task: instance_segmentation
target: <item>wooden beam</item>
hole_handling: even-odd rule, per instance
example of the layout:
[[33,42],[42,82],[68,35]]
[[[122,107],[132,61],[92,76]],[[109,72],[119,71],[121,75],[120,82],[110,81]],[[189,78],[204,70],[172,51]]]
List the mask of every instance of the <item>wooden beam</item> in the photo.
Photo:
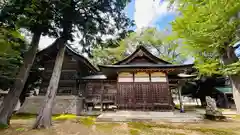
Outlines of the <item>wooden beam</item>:
[[104,89],[104,84],[101,80],[101,113],[103,110],[103,103]]
[[180,106],[180,112],[183,113],[184,111],[184,106],[182,97],[181,93],[182,91],[182,87],[184,83],[184,81],[179,81],[178,93]]

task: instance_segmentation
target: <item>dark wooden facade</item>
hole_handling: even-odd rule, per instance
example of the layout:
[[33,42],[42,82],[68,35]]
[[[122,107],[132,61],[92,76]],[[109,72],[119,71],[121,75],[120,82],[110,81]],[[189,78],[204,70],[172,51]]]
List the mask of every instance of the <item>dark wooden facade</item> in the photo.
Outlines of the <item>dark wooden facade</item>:
[[[77,95],[81,92],[80,81],[81,77],[87,76],[93,74],[97,73],[97,69],[84,57],[74,52],[71,48],[67,46],[66,49],[61,75],[58,88],[57,95]],[[52,73],[57,53],[58,48],[54,43],[53,45],[39,52],[37,55],[41,60],[41,65],[45,68],[42,72],[42,82],[40,88],[40,95],[44,95],[46,92]]]

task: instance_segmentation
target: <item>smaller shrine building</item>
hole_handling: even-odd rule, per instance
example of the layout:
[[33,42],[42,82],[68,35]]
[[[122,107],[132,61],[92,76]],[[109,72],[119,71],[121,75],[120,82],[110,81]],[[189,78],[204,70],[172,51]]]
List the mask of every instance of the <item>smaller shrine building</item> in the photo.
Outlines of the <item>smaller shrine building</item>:
[[140,110],[163,111],[171,111],[174,109],[174,105],[173,101],[170,87],[177,87],[183,78],[179,77],[179,74],[184,73],[188,73],[192,71],[193,64],[182,64],[178,65],[172,64],[157,57],[152,54],[143,46],[139,46],[131,55],[120,61],[112,65],[100,65],[98,66],[100,70],[97,74],[84,77],[81,78],[85,85],[85,88],[83,92],[83,97],[85,97],[85,102],[86,106],[92,105],[101,104],[101,107],[110,105],[116,106],[117,110]]

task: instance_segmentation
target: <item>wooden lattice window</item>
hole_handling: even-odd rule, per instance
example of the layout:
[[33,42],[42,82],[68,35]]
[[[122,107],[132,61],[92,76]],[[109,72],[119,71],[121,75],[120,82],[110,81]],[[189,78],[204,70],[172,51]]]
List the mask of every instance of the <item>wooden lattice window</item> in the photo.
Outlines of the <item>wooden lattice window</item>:
[[86,87],[87,95],[100,94],[101,94],[101,83],[97,83],[92,82],[88,83],[87,83]]

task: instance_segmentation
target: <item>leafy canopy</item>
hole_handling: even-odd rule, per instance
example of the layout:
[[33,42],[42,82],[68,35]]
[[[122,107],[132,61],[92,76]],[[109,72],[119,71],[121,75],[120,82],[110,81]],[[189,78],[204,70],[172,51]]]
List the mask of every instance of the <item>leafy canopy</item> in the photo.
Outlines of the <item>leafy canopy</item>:
[[55,36],[56,38],[57,34],[58,29],[56,25],[54,25],[53,20],[57,20],[59,16],[56,15],[54,8],[55,6],[50,2],[52,1],[38,0],[8,0],[2,7],[2,9],[0,13],[0,22],[12,28],[23,28],[33,33],[35,32],[39,32],[43,34],[44,35]]
[[4,89],[4,90],[10,87],[12,83],[13,82],[17,72],[22,63],[22,55],[23,53],[26,49],[26,43],[24,39],[20,34],[18,31],[7,28],[3,26],[1,26],[0,29],[0,89]]
[[106,46],[94,48],[93,53],[94,58],[93,59],[93,63],[102,64],[112,64],[120,60],[129,55],[135,51],[136,47],[140,45],[143,45],[155,55],[166,61],[174,63],[181,63],[185,60],[184,56],[180,54],[180,50],[178,50],[177,46],[177,42],[173,41],[169,41],[167,37],[166,39],[165,33],[159,31],[154,28],[148,28],[141,32],[134,32],[130,33],[127,37],[123,39],[118,42],[118,47],[112,48],[103,48]]
[[221,59],[222,55],[226,52],[227,47],[232,46],[239,38],[239,34],[238,30],[240,22],[238,14],[240,7],[240,0],[201,0],[197,1],[189,0],[176,0],[174,5],[176,6],[180,14],[172,24],[172,30],[177,34],[176,38],[183,39],[185,45],[185,49],[189,55],[193,55],[195,59],[196,67],[199,69],[200,73],[209,75],[214,74],[237,74],[240,70],[239,66],[240,66],[239,62],[227,65],[223,65]]

